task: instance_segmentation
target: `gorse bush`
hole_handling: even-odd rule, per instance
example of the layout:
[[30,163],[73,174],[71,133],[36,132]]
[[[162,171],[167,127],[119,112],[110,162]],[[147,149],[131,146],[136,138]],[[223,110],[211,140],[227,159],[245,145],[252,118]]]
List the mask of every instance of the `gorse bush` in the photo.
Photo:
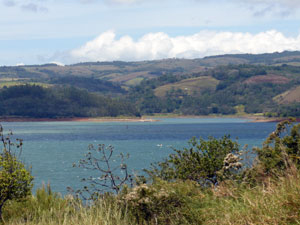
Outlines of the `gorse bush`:
[[204,198],[198,183],[193,181],[180,181],[172,183],[158,179],[156,179],[152,185],[142,184],[131,189],[124,189],[118,197],[120,204],[127,208],[131,216],[140,224],[145,224],[149,223],[154,224],[172,224],[175,219],[178,224],[185,224],[194,219],[195,215],[189,205],[194,202]]

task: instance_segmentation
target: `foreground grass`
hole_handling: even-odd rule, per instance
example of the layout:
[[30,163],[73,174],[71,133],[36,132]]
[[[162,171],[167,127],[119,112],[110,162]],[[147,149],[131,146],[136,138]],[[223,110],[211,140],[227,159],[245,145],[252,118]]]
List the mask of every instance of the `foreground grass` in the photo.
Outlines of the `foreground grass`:
[[283,178],[277,182],[270,180],[268,184],[250,189],[252,188],[237,188],[237,189],[220,186],[215,192],[211,199],[206,200],[207,205],[201,210],[205,216],[204,224],[265,224],[300,224],[300,184],[299,175],[287,176],[289,177]]
[[[277,180],[268,179],[263,184],[253,188],[242,185],[238,185],[231,183],[223,183],[217,188],[212,188],[207,190],[203,190],[191,182],[166,183],[154,184],[154,188],[159,194],[168,190],[182,200],[180,204],[175,204],[173,208],[169,208],[173,205],[171,198],[161,198],[159,202],[155,202],[161,215],[156,214],[155,216],[147,219],[140,217],[138,220],[136,216],[138,210],[150,210],[144,205],[138,205],[143,208],[128,208],[120,203],[120,198],[116,197],[110,197],[100,201],[90,206],[86,206],[70,197],[63,198],[54,192],[53,194],[49,188],[43,188],[37,191],[36,195],[31,197],[26,202],[11,202],[6,205],[3,215],[5,224],[30,224],[34,225],[47,224],[83,224],[89,225],[96,224],[119,225],[138,224],[237,224],[300,224],[300,173],[296,171]],[[151,199],[150,193],[147,199]],[[151,193],[155,195],[155,191]]]
[[4,224],[11,224],[15,225],[22,224],[42,225],[47,224],[51,225],[58,224],[75,224],[73,225],[82,224],[99,225],[103,224],[107,225],[124,224],[131,224],[127,217],[126,210],[121,210],[116,201],[109,201],[109,199],[100,202],[100,201],[90,206],[87,206],[69,196],[63,198],[56,193],[52,193],[50,189],[44,187],[36,192],[36,196],[32,196],[25,201],[21,202],[11,202],[6,205],[3,215],[4,219]]

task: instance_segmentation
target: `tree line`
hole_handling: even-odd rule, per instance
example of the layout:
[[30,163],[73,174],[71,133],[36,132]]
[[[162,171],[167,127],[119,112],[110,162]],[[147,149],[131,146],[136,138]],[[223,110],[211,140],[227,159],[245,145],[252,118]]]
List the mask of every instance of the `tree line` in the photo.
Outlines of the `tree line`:
[[30,85],[26,84],[2,89],[0,91],[0,99],[1,103],[0,108],[0,116],[18,116],[23,117],[46,118],[73,117],[90,117],[105,116],[114,117],[122,115],[131,116],[139,116],[139,112],[133,104],[123,99],[113,99],[109,97],[91,93],[85,90],[79,89],[71,86],[46,88],[36,85]]

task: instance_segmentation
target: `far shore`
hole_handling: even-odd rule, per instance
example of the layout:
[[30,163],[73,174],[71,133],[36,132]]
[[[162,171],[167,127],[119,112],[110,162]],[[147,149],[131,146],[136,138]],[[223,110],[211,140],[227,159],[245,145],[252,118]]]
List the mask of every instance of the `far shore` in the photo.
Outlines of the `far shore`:
[[129,118],[121,118],[115,117],[117,118],[109,117],[98,117],[94,118],[90,117],[84,118],[80,117],[66,118],[37,118],[17,117],[2,117],[4,118],[0,118],[0,122],[69,122],[67,121],[74,122],[153,122],[157,121],[157,120],[150,118],[133,118],[135,117]]
[[[248,119],[251,123],[270,122],[279,122],[284,120],[288,118],[270,118],[262,116],[252,115],[202,115],[198,116],[188,115],[190,116],[171,114],[158,114],[158,115],[138,117],[94,117],[96,118],[91,117],[81,118],[83,117],[61,118],[38,118],[16,117],[0,117],[0,123],[3,122],[69,122],[67,121],[74,122],[156,122],[160,120],[160,118],[217,118],[235,118]],[[300,122],[300,118],[296,118],[297,122]]]
[[[242,114],[222,115],[217,114],[207,115],[186,115],[166,114],[157,114],[159,115],[149,116],[146,118],[157,118],[155,119],[164,118],[233,118],[248,119],[250,123],[269,122],[280,122],[285,120],[289,118],[279,117],[266,117],[262,115],[248,114]],[[296,118],[296,122],[300,122],[300,118]]]

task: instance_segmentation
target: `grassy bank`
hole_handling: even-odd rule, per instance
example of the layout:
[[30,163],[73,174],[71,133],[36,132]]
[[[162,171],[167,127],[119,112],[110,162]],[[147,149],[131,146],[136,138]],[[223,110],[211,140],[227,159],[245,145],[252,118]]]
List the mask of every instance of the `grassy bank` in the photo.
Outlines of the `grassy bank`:
[[[300,185],[299,172],[295,171],[287,176],[281,178],[276,182],[270,179],[263,185],[251,188],[232,184],[223,184],[216,188],[211,188],[205,191],[198,189],[190,182],[166,185],[174,190],[184,200],[184,204],[174,211],[170,211],[164,215],[157,215],[167,224],[276,224],[296,224],[300,223]],[[156,224],[155,218],[149,221],[138,221],[135,212],[126,207],[122,207],[117,196],[100,200],[93,205],[88,207],[68,197],[62,198],[44,188],[45,189],[38,190],[36,195],[31,197],[26,202],[10,202],[4,209],[4,215],[5,224],[30,224],[34,225],[49,224],[82,224],[86,225],[97,224]]]

